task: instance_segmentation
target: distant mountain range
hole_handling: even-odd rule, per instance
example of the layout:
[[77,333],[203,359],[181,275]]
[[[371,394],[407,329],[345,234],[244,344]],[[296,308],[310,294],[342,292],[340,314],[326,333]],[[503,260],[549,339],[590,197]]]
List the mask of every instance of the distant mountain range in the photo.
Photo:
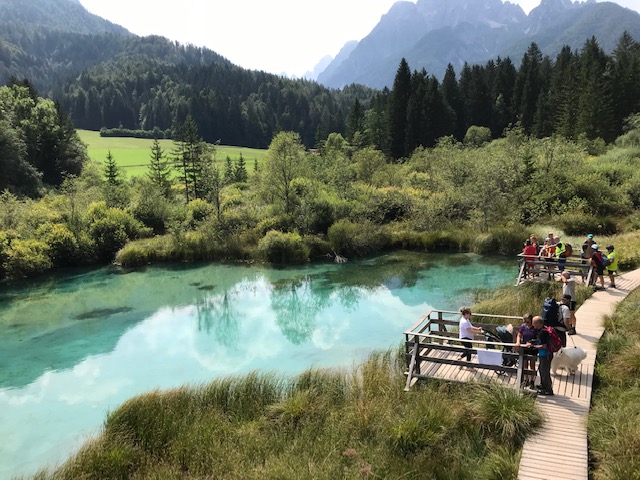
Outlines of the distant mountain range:
[[634,38],[640,38],[640,14],[610,2],[597,3],[593,0],[573,3],[569,0],[542,0],[541,4],[526,15],[520,6],[500,0],[418,0],[417,3],[398,1],[361,42],[350,42],[317,77],[318,82],[333,88],[341,88],[346,85],[357,83],[376,88],[391,87],[400,59],[405,58],[413,70],[423,69],[441,79],[449,63],[459,72],[464,63],[479,64],[498,57],[509,57],[517,65],[531,43],[536,42],[543,54],[555,57],[566,44],[575,50],[580,50],[588,38],[594,35],[605,52],[611,52],[626,29]]

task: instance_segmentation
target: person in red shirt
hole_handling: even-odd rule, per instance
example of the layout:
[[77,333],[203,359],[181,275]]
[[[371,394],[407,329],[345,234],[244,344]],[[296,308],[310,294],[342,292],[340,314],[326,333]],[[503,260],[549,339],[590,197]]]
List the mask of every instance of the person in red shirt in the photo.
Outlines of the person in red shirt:
[[534,267],[533,261],[535,260],[537,251],[537,246],[533,245],[530,240],[526,240],[524,245],[523,252],[522,252],[525,256],[527,276],[528,277],[530,272],[532,276],[533,275],[532,271]]

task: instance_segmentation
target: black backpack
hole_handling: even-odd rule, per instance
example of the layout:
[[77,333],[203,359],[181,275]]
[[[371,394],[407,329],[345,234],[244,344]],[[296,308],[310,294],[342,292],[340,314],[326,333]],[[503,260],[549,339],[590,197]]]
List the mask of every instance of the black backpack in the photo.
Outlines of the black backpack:
[[[542,308],[542,318],[545,326],[553,327],[555,329],[561,334],[566,331],[566,327],[560,314],[560,306],[554,298],[548,298],[544,300]],[[563,345],[565,345],[566,339],[563,341]]]
[[560,325],[559,316],[559,306],[555,298],[548,298],[544,300],[542,308],[542,313],[541,315],[545,326],[556,327]]

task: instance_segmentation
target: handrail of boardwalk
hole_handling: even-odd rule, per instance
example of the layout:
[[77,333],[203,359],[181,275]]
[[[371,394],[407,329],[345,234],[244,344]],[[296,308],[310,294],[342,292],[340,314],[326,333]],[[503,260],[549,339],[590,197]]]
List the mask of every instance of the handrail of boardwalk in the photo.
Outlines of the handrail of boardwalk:
[[[590,407],[595,360],[597,353],[597,344],[604,331],[603,318],[615,311],[615,306],[640,285],[640,269],[620,274],[616,279],[616,289],[598,290],[576,311],[578,334],[573,337],[576,344],[587,352],[587,358],[579,365],[579,371],[572,375],[553,375],[555,397],[538,397],[537,401],[545,416],[545,426],[526,439],[522,452],[518,476],[518,480],[585,480],[589,478],[589,461],[586,420]],[[566,389],[560,388],[565,379],[580,383],[580,388]],[[566,446],[561,455],[548,445],[561,445]]]
[[[460,313],[446,310],[431,310],[409,329],[404,332],[405,338],[405,359],[407,363],[407,379],[405,390],[409,389],[414,380],[430,378],[422,372],[422,366],[424,362],[472,367],[516,375],[515,388],[519,389],[523,375],[534,375],[535,371],[524,369],[524,360],[536,358],[525,354],[522,350],[508,352],[503,348],[502,354],[503,358],[512,358],[516,366],[500,365],[470,362],[436,356],[437,352],[477,353],[477,349],[467,350],[461,343],[458,337],[458,332],[447,329],[447,327],[458,327],[459,320],[448,319],[444,317],[452,315],[459,318]],[[493,349],[497,347],[506,347],[512,349],[516,343],[490,341],[483,337],[476,336],[472,342]],[[521,317],[485,314],[474,314],[475,318],[504,320],[521,321]],[[481,322],[474,320],[474,325],[481,327],[485,330],[492,330],[501,324]]]
[[[530,278],[539,278],[547,275],[549,279],[562,272],[559,268],[559,264],[556,258],[548,259],[545,257],[534,257],[521,253],[517,255],[518,267],[518,276],[516,282],[516,286]],[[590,262],[579,257],[572,256],[566,258],[563,264],[563,269],[569,271],[575,276],[579,276],[582,280],[584,284],[590,285],[594,282],[593,267]]]

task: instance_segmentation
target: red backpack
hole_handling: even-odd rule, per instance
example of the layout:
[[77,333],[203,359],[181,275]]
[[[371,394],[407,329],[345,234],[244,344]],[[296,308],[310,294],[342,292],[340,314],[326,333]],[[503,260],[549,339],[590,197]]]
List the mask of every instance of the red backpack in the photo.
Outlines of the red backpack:
[[550,342],[548,346],[548,351],[552,353],[559,352],[562,347],[562,341],[557,331],[552,327],[546,326],[544,327],[549,334],[550,338]]

